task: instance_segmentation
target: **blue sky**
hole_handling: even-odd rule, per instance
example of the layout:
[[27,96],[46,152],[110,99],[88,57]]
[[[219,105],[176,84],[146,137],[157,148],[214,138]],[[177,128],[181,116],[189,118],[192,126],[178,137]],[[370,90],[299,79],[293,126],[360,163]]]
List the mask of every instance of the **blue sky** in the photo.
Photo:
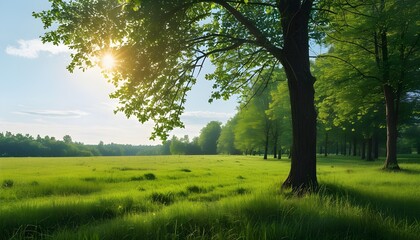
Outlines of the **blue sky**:
[[[77,71],[72,74],[67,71],[66,67],[70,60],[67,48],[41,44],[38,37],[43,34],[44,30],[40,21],[32,17],[32,12],[48,9],[50,5],[47,0],[1,0],[0,6],[0,132],[9,132],[44,136],[49,135],[60,139],[67,134],[72,136],[73,140],[90,144],[96,144],[101,140],[106,143],[141,144],[159,144],[161,141],[151,142],[149,138],[153,124],[149,123],[142,125],[134,119],[127,119],[121,112],[115,115],[113,111],[116,105],[116,100],[112,100],[108,96],[113,90],[111,85],[101,75],[99,69],[92,69],[86,72]],[[211,90],[212,83],[204,80],[205,70],[198,79],[198,83],[189,94],[185,113],[182,118],[186,126],[186,129],[177,129],[170,133],[180,136],[189,135],[190,139],[194,136],[198,136],[200,129],[208,122],[214,120],[224,122],[234,115],[236,106],[236,98],[229,101],[216,101],[211,104],[207,103]],[[211,71],[211,65],[206,71]]]

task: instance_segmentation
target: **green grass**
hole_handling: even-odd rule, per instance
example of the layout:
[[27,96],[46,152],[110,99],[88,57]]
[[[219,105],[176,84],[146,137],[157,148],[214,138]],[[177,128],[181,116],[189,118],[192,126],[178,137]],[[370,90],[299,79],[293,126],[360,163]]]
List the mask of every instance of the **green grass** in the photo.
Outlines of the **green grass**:
[[186,156],[130,157],[58,158],[0,158],[0,239],[417,239],[420,234],[420,158],[416,155],[400,158],[401,173],[381,171],[382,161],[371,162],[332,156],[318,159],[318,179],[322,187],[318,193],[298,198],[286,191],[279,191],[281,182],[286,178],[290,167],[289,160],[274,160],[264,161],[259,157],[233,156]]

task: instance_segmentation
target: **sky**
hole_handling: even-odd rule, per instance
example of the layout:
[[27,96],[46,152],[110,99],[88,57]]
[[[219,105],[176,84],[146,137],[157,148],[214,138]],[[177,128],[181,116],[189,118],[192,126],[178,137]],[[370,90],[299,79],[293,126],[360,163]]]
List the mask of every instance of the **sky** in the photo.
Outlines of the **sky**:
[[[105,143],[114,143],[140,145],[151,145],[160,144],[161,140],[153,141],[149,140],[153,123],[140,124],[135,118],[128,119],[121,113],[114,114],[114,110],[117,105],[117,100],[109,98],[109,94],[113,91],[113,86],[101,75],[99,67],[84,72],[80,71],[69,73],[66,68],[70,61],[70,54],[66,48],[49,44],[42,44],[39,38],[45,31],[40,20],[32,17],[32,13],[47,9],[51,6],[47,0],[0,0],[0,132],[8,132],[54,137],[61,140],[64,135],[70,135],[74,141],[90,144],[98,144],[101,140]],[[211,72],[213,67],[209,64],[202,72],[198,78],[197,84],[188,95],[185,113],[181,118],[185,124],[185,129],[176,129],[169,134],[180,136],[189,135],[190,139],[199,135],[200,130],[209,122],[215,120],[224,123],[235,114],[237,103],[235,98],[228,101],[218,100],[209,105],[208,100],[211,93],[212,83],[204,79],[205,72]]]

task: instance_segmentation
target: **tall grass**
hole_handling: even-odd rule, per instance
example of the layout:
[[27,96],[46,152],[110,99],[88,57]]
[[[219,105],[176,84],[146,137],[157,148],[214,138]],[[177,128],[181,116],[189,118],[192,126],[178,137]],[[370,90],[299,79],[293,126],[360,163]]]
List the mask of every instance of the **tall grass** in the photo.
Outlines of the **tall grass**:
[[173,156],[165,157],[75,158],[71,159],[21,158],[0,159],[0,181],[13,180],[12,187],[0,187],[0,239],[417,239],[420,234],[419,218],[420,214],[420,158],[403,158],[401,166],[404,170],[398,173],[381,171],[381,162],[365,162],[355,159],[332,157],[318,159],[318,173],[321,189],[318,193],[298,198],[287,192],[279,191],[281,182],[286,178],[290,164],[289,160],[263,161],[259,157],[229,156]]

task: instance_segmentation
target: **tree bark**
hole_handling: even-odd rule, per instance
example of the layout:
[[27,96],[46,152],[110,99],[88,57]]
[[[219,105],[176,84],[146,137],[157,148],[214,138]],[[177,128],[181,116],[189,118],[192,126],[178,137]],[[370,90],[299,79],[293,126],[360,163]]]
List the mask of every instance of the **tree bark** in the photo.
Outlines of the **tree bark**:
[[372,137],[369,137],[369,139],[367,139],[367,145],[366,160],[369,161],[373,161],[374,159],[372,157],[372,145],[373,147]]
[[386,84],[384,86],[384,91],[386,107],[386,113],[387,133],[387,137],[386,150],[387,154],[384,166],[384,169],[399,170],[400,168],[397,161],[397,113],[394,106],[395,96],[390,85]]
[[378,159],[379,157],[379,139],[378,134],[376,134],[374,135],[373,144],[373,157],[374,159]]
[[324,145],[325,144],[324,149],[325,153],[324,151],[324,156],[327,157],[328,155],[328,133],[326,130],[325,137],[325,141]]
[[282,186],[287,188],[291,187],[294,192],[299,194],[305,192],[312,191],[318,187],[316,172],[316,114],[314,104],[314,86],[315,79],[310,72],[309,51],[308,23],[312,4],[310,0],[306,1],[284,0],[279,2],[279,7],[282,17],[281,22],[284,38],[283,57],[279,59],[284,67],[287,78],[291,105],[293,142],[290,173]]
[[278,129],[276,126],[275,133],[273,139],[273,155],[275,156],[273,156],[276,160],[277,156],[277,152],[278,142]]
[[357,140],[355,136],[353,139],[353,154],[351,155],[356,156],[357,154]]
[[368,140],[364,139],[361,144],[362,145],[361,148],[361,159],[366,159],[366,141]]
[[264,153],[264,157],[263,157],[265,161],[268,157],[268,153],[269,137],[269,132],[267,129],[265,136],[265,142]]

